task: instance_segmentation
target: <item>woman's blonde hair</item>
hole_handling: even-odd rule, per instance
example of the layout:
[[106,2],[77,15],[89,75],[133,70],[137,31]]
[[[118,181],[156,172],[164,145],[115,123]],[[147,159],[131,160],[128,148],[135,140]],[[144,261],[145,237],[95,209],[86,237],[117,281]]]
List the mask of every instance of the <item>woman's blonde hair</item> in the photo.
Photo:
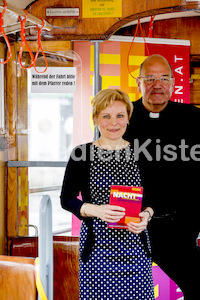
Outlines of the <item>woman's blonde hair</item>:
[[123,102],[126,106],[128,116],[128,120],[130,120],[131,114],[132,116],[133,106],[128,95],[126,93],[119,89],[104,89],[97,93],[97,95],[93,98],[91,103],[93,107],[92,116],[94,124],[95,124],[95,118],[98,118],[100,112],[110,105],[112,105],[114,101],[119,101]]

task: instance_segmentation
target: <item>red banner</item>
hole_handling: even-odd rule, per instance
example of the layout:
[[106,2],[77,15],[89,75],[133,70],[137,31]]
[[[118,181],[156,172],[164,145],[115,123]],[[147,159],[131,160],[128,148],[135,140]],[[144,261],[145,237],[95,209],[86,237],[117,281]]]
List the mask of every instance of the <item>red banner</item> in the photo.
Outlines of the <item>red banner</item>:
[[[141,64],[148,55],[146,54],[161,54],[168,60],[172,67],[175,79],[175,85],[174,92],[170,100],[183,103],[190,103],[190,91],[189,80],[190,74],[189,70],[190,64],[190,42],[183,40],[157,39],[147,38],[145,44],[143,38],[135,38],[134,43],[132,43],[132,37],[125,37],[113,36],[109,41],[101,42],[100,45],[100,74],[102,78],[102,89],[109,88],[120,88],[126,92],[132,101],[137,101],[142,95],[138,92],[135,78],[139,75],[139,68]],[[93,140],[93,124],[91,116],[91,110],[90,101],[93,96],[93,86],[92,86],[94,71],[94,44],[88,41],[74,42],[74,51],[79,55],[82,62],[82,72],[81,76],[82,80],[82,90],[74,96],[74,145]]]

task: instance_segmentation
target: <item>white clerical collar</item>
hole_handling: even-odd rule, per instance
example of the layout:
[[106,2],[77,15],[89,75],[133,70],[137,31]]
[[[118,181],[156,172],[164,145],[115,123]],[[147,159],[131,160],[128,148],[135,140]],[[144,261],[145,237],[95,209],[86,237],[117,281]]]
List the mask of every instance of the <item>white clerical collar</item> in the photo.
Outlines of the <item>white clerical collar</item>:
[[150,112],[149,115],[149,117],[155,119],[159,118],[160,114],[159,112],[157,113]]

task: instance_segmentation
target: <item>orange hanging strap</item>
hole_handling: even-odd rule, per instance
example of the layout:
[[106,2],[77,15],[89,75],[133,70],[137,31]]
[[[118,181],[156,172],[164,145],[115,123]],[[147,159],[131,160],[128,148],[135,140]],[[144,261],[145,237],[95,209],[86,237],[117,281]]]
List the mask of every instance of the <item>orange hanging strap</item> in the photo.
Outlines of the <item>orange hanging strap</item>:
[[[36,24],[36,26],[38,33],[38,48],[35,56],[34,63],[34,67],[35,71],[39,73],[43,73],[47,70],[48,66],[48,63],[44,52],[41,45],[41,34],[42,30],[45,25],[45,22],[42,18],[42,22],[43,22],[41,27],[40,30]],[[36,62],[38,57],[39,51],[41,49],[42,54],[45,60],[46,68],[45,67],[44,71],[40,72],[36,69]]]
[[128,54],[127,59],[127,68],[129,73],[132,78],[136,79],[132,74],[130,71],[129,64],[129,58],[131,50],[132,47],[137,33],[139,26],[140,28],[140,29],[142,36],[144,40],[145,46],[147,50],[147,55],[149,56],[150,54],[147,43],[146,42],[143,32],[140,20],[138,18],[138,21],[134,36],[131,43]]
[[152,38],[153,32],[153,20],[154,22],[155,14],[153,17],[152,15],[150,21],[149,30],[148,37],[151,38]]
[[144,36],[141,24],[140,20],[138,20],[138,21],[140,28],[142,36],[144,40],[145,45],[147,52],[148,57],[150,54],[148,46],[146,42],[146,40]]
[[139,25],[139,23],[138,21],[136,28],[135,33],[132,40],[128,53],[127,60],[127,68],[129,73],[132,78],[136,79],[131,73],[129,66],[129,59],[132,47],[137,33]]
[[3,17],[7,8],[7,4],[5,0],[4,1],[4,8],[2,12],[1,14],[0,12],[0,34],[2,33],[7,45],[9,53],[8,57],[5,61],[1,62],[0,60],[0,64],[6,64],[10,59],[12,55],[12,51],[9,40],[8,39],[5,33],[3,26]]
[[[24,10],[26,15],[25,16],[23,20],[22,20],[20,16],[19,15],[19,19],[21,24],[21,38],[22,40],[21,44],[18,58],[19,60],[20,65],[23,69],[27,69],[32,67],[34,64],[34,57],[32,52],[26,40],[25,31],[25,25],[27,18],[28,14],[27,11]],[[24,46],[26,46],[30,55],[31,59],[31,63],[29,67],[25,67],[22,65],[22,61],[21,61],[23,49]]]

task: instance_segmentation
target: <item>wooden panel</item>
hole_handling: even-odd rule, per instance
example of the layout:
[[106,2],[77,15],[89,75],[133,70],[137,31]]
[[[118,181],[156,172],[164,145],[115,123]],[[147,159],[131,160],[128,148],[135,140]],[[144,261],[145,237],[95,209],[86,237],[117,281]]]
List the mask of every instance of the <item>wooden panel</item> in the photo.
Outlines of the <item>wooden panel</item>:
[[11,237],[13,238],[9,238],[10,247],[9,249],[9,253],[7,253],[11,256],[16,256],[29,257],[36,258],[38,255],[38,237]]
[[[27,83],[27,70],[22,69],[21,68],[17,78],[18,80],[17,85],[18,83],[18,93],[17,97],[18,103],[17,116],[18,122],[17,126],[18,150],[18,161],[28,161],[28,106]],[[18,226],[19,224],[18,233],[19,236],[24,235],[28,235],[28,227],[26,226],[29,222],[28,221],[28,168],[19,168],[18,171]]]
[[[122,0],[122,17],[120,18],[82,18],[82,0],[45,0],[41,1],[34,1],[29,7],[28,11],[38,17],[45,19],[55,27],[51,32],[43,32],[43,39],[54,39],[77,40],[84,39],[88,40],[93,39],[97,39],[104,40],[108,38],[117,30],[124,25],[133,20],[144,17],[158,14],[182,11],[189,9],[199,9],[200,5],[198,2],[187,2],[183,0],[163,0],[141,1],[132,1],[130,6],[130,0]],[[46,8],[50,7],[78,7],[80,11],[79,18],[51,17],[46,17]]]
[[28,185],[28,168],[18,168],[18,204],[17,208],[18,222],[18,227],[19,225],[18,231],[18,235],[21,236],[28,235],[28,227],[25,225],[29,224],[28,218],[29,212],[28,213],[29,201],[29,197],[28,192],[29,194]]
[[[62,51],[68,51],[72,50],[72,43],[69,41],[42,41],[41,43],[43,51],[51,52]],[[29,41],[28,44],[32,51],[32,52],[36,52],[38,48],[38,43],[35,41]],[[16,44],[16,48],[18,52],[20,50],[21,42],[17,42]],[[25,46],[23,49],[23,53],[25,51],[27,51],[27,49]],[[35,30],[34,33],[36,33]]]
[[12,56],[10,61],[6,64],[7,72],[6,84],[7,100],[7,117],[6,119],[8,135],[8,145],[9,143],[8,152],[8,160],[17,160],[17,77],[16,56],[16,50],[14,45],[12,45]]
[[55,278],[54,285],[54,299],[72,300],[79,299],[79,288],[78,267],[79,262],[78,258],[79,252],[78,245],[78,241],[73,238],[70,241],[68,237],[68,241],[54,241],[54,274]]
[[[200,52],[200,39],[199,34],[200,22],[200,18],[198,17],[186,17],[184,18],[179,18],[159,21],[155,21],[153,24],[153,38],[158,38],[177,39],[190,40],[191,43],[190,50],[191,55],[199,54]],[[119,31],[119,35],[133,36],[134,35],[136,26],[131,26],[133,27],[128,27],[120,29]],[[149,23],[145,23],[141,25],[145,36],[147,37],[149,32]],[[138,32],[137,36],[142,36],[142,35],[139,29]]]
[[17,97],[18,103],[18,107],[17,111],[18,115],[17,119],[18,119],[17,129],[18,137],[17,135],[18,141],[18,160],[20,161],[24,161],[28,160],[28,105],[27,84],[27,71],[23,69],[20,69],[20,73],[17,78],[18,80],[18,93]]
[[7,236],[16,236],[17,234],[17,168],[13,168],[9,167],[8,170],[8,179],[7,198]]
[[36,300],[36,291],[34,271],[34,261],[33,259],[14,257],[0,256],[0,271],[1,269],[0,276],[0,290],[1,300],[19,300],[23,299]]
[[[5,209],[5,183],[6,167],[5,162],[4,151],[0,151],[0,254],[5,254],[5,221],[6,223],[5,216],[6,216]],[[1,135],[0,137],[1,139]]]
[[191,70],[191,75],[190,92],[190,101],[192,104],[199,105],[200,103],[200,66],[198,67],[192,67]]
[[[66,237],[56,236],[53,238],[54,260],[54,299],[57,300],[63,299],[64,300],[75,300],[79,298],[79,283],[78,276],[79,254],[79,237]],[[36,257],[38,254],[38,239],[35,237],[26,238],[26,237],[20,238],[14,238],[10,239],[11,243],[10,254],[17,256],[25,256]]]
[[[0,254],[4,254],[5,252],[5,184],[6,166],[5,160],[6,158],[6,146],[5,133],[3,128],[0,128]],[[1,42],[0,44],[0,58],[3,58],[4,60],[4,46]]]
[[[8,149],[7,160],[17,160],[17,79],[16,56],[16,50],[14,45],[12,45],[12,57],[10,61],[6,65],[7,70],[6,87],[7,94],[6,111],[7,111],[6,118],[6,129],[8,136]],[[17,233],[17,168],[8,168],[7,193],[7,236],[15,236]]]

